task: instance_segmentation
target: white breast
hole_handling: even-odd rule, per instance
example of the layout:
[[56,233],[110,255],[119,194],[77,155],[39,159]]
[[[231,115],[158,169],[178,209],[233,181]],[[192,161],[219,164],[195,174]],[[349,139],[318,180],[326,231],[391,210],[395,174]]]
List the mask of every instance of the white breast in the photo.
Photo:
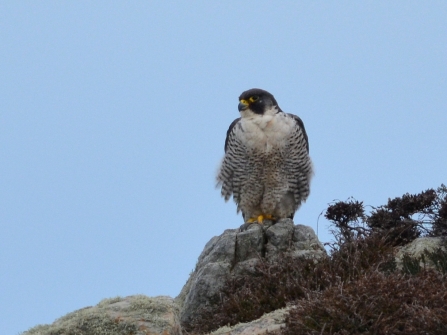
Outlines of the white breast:
[[261,115],[251,113],[251,115],[243,116],[241,119],[241,128],[237,129],[236,135],[248,148],[267,153],[273,150],[277,150],[283,148],[286,144],[291,132],[294,128],[294,121],[284,113],[277,113],[277,109],[272,109]]

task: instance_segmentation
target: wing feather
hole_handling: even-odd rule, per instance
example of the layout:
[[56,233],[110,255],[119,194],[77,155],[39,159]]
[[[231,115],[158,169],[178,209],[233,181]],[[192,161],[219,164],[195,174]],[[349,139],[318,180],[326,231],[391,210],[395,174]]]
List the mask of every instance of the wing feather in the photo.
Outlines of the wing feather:
[[225,145],[224,150],[226,154],[227,151],[228,143],[230,135],[234,127],[241,119],[242,118],[237,118],[230,124],[229,129],[228,129],[226,134]]
[[302,119],[293,114],[286,114],[293,118],[296,126],[289,139],[288,144],[288,152],[286,160],[286,167],[285,167],[288,178],[288,182],[290,186],[290,190],[293,192],[295,204],[295,211],[299,208],[302,202],[306,200],[310,193],[310,180],[313,174],[311,160],[309,156],[309,147],[308,138]]
[[293,118],[297,125],[301,130],[303,134],[304,139],[306,144],[307,153],[309,153],[309,148],[308,137],[305,129],[304,124],[301,118],[296,115],[289,113],[286,114]]
[[225,143],[225,155],[218,173],[217,180],[217,184],[222,186],[221,193],[227,202],[232,195],[236,203],[240,204],[241,196],[241,190],[246,181],[246,175],[245,171],[246,169],[247,155],[245,147],[237,137],[235,132],[236,128],[241,126],[239,122],[240,117],[232,122],[227,132]]

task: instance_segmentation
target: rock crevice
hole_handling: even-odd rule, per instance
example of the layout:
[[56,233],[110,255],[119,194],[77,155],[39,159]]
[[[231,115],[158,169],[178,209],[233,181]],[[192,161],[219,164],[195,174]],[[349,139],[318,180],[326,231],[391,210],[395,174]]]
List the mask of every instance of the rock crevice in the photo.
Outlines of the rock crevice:
[[223,279],[229,275],[240,276],[252,274],[255,266],[260,258],[273,259],[282,255],[287,254],[294,258],[300,257],[313,258],[319,258],[326,255],[326,251],[311,227],[300,225],[295,225],[291,219],[283,219],[275,224],[267,220],[264,225],[253,224],[243,231],[236,229],[228,229],[222,235],[212,238],[206,245],[204,250],[200,256],[197,266],[175,301],[181,306],[180,319],[182,323],[189,323],[199,307],[206,303],[222,289],[224,283]]

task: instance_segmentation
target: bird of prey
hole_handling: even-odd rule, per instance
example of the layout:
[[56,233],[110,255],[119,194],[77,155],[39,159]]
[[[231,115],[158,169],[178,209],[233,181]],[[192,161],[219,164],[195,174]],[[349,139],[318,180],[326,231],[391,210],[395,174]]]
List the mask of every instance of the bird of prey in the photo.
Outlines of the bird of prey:
[[305,130],[303,122],[298,116],[283,112],[272,94],[264,90],[255,88],[245,91],[240,95],[238,108],[240,113],[240,118],[235,119],[231,124],[227,132],[225,143],[225,154],[218,172],[217,185],[221,187],[221,193],[227,202],[232,195],[237,207],[237,212],[241,211],[245,224],[262,223],[266,219],[276,221],[282,218],[293,218],[294,214],[310,194],[310,180],[313,174],[312,163],[309,154],[308,137]]

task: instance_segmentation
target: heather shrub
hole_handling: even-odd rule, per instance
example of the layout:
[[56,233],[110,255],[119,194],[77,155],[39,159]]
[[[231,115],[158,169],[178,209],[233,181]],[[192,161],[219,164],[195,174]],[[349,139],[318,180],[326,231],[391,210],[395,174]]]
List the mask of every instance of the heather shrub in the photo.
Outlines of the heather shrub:
[[224,286],[220,293],[212,298],[207,305],[201,307],[189,324],[183,325],[186,330],[201,333],[209,332],[225,325],[233,325],[237,323],[250,321],[261,317],[263,314],[286,306],[286,303],[304,297],[305,293],[309,291],[319,290],[328,284],[323,278],[319,268],[315,266],[314,261],[305,259],[293,259],[285,254],[274,262],[260,257],[254,269],[254,274],[240,277],[227,276]]
[[323,291],[312,291],[307,299],[298,300],[286,319],[286,326],[282,331],[282,335],[319,335],[352,334],[389,334],[398,335],[427,334],[436,335],[447,334],[447,282],[445,277],[435,271],[422,271],[415,275],[409,275],[396,272],[388,274],[378,271],[372,271],[351,282],[341,282]]
[[[332,204],[326,209],[325,216],[332,224],[333,241],[327,244],[330,249],[330,256],[319,260],[293,259],[285,255],[273,261],[260,257],[253,275],[242,277],[227,276],[222,291],[199,310],[190,324],[184,325],[186,330],[197,333],[206,333],[222,326],[255,320],[265,313],[287,306],[293,306],[287,319],[282,334],[447,334],[447,280],[447,253],[441,249],[424,253],[420,260],[404,255],[402,270],[397,270],[394,255],[395,247],[405,245],[420,236],[447,236],[447,188],[442,184],[437,190],[430,189],[415,195],[406,194],[394,199],[389,199],[386,205],[374,208],[369,214],[365,214],[363,203],[352,199]],[[431,259],[437,271],[425,267],[425,259]]]

